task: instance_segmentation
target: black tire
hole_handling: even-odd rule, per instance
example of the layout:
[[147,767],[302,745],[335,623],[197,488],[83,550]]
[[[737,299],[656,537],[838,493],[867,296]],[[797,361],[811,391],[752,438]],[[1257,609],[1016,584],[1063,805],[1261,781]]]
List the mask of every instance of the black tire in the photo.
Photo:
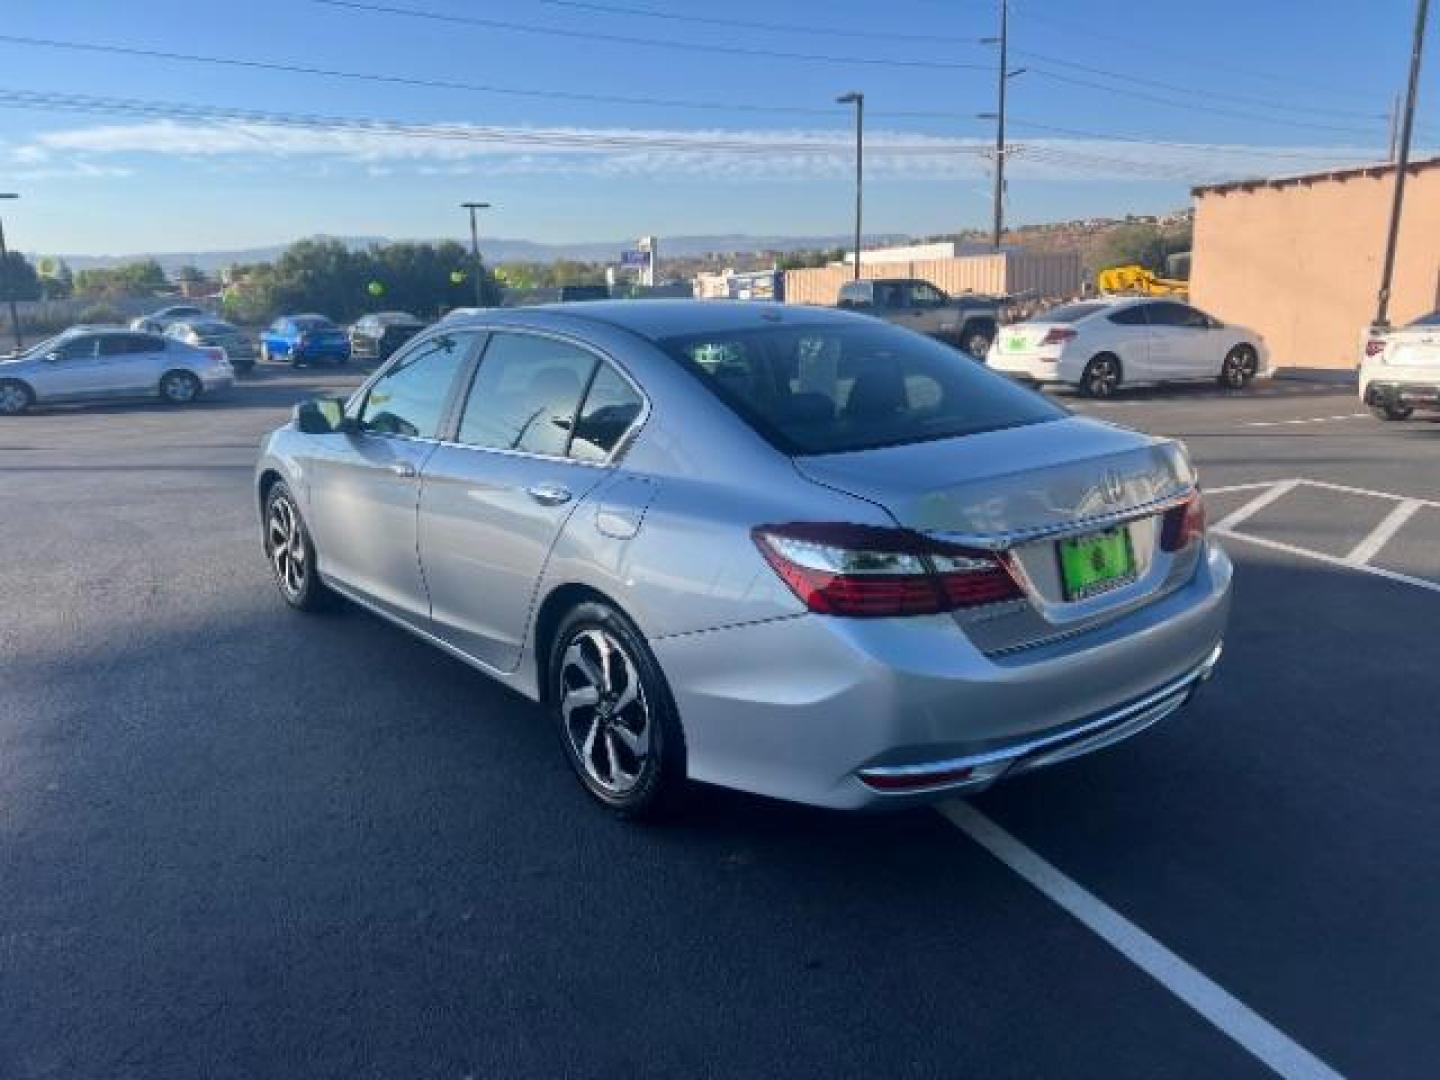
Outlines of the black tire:
[[1388,404],[1372,405],[1371,410],[1376,417],[1386,421],[1395,422],[1408,420],[1413,414],[1414,409],[1410,407]]
[[1222,369],[1217,381],[1224,388],[1238,390],[1245,388],[1258,372],[1258,355],[1250,345],[1240,344],[1231,349],[1222,363]]
[[35,400],[34,393],[28,385],[18,380],[5,379],[0,381],[0,416],[11,416],[23,414],[33,407]]
[[173,370],[164,374],[159,383],[159,396],[169,405],[188,405],[198,400],[204,390],[201,380],[191,372],[183,370]]
[[[686,748],[681,723],[664,675],[642,635],[619,610],[600,602],[584,602],[570,611],[557,628],[546,668],[545,701],[566,756],[582,786],[600,805],[626,820],[657,820],[676,811],[686,790]],[[619,658],[612,652],[607,671],[600,668],[597,636],[619,651]],[[572,703],[593,683],[596,689],[595,702]],[[587,677],[587,667],[602,678],[597,682]],[[633,750],[643,744],[642,755]]]
[[975,359],[983,362],[986,358],[994,339],[993,331],[989,331],[982,328],[967,329],[963,333],[961,349]]
[[1083,396],[1100,399],[1112,397],[1121,384],[1123,376],[1123,372],[1119,358],[1110,353],[1102,353],[1091,359],[1082,374],[1079,386],[1080,392]]
[[[335,595],[318,576],[315,549],[293,494],[283,481],[276,481],[266,495],[262,531],[264,553],[282,597],[288,605],[297,610],[311,612],[324,611],[334,606]],[[283,556],[278,549],[284,544]]]

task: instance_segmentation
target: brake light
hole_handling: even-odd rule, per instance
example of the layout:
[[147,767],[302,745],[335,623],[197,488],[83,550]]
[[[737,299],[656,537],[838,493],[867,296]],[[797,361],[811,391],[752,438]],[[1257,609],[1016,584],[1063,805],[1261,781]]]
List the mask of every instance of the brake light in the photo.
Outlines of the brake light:
[[1382,339],[1371,338],[1366,341],[1365,348],[1365,356],[1368,358],[1376,356],[1384,352],[1387,343]]
[[1040,343],[1042,346],[1053,345],[1062,345],[1077,336],[1077,331],[1072,328],[1062,327],[1056,327],[1050,329]]
[[221,347],[203,347],[201,351],[214,361],[221,364],[228,364],[228,356],[225,350]]
[[838,523],[794,523],[756,528],[751,534],[762,555],[791,590],[814,613],[854,617],[883,617],[932,614],[1019,598],[1020,589],[1001,557],[937,541],[907,529]]
[[1166,512],[1162,525],[1161,544],[1163,550],[1173,552],[1185,549],[1191,542],[1203,539],[1206,528],[1206,517],[1202,494],[1197,489],[1182,503]]

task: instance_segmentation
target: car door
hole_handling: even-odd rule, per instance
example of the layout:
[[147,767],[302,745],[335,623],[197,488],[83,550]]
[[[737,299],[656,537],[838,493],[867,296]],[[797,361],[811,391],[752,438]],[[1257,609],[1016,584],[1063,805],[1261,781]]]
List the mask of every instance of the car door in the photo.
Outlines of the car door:
[[99,335],[79,335],[63,341],[38,364],[32,379],[36,393],[41,399],[59,401],[83,399],[101,395],[104,381],[98,353]]
[[907,299],[907,309],[909,313],[909,326],[923,333],[934,335],[940,332],[945,322],[955,323],[956,317],[945,294],[926,281],[914,281],[903,286]]
[[160,336],[138,333],[115,333],[101,336],[99,340],[99,367],[101,388],[98,392],[106,396],[126,397],[158,393],[166,338]]
[[484,350],[460,413],[454,439],[442,445],[425,465],[421,492],[419,538],[421,559],[430,595],[434,634],[497,671],[513,671],[519,664],[539,581],[554,542],[577,506],[606,474],[609,457],[641,412],[643,399],[634,385],[605,358],[573,341],[540,333],[495,331]]
[[1179,302],[1164,300],[1146,305],[1151,331],[1151,354],[1153,373],[1150,377],[1156,380],[1187,379],[1213,373],[1208,356],[1214,341],[1209,329],[1209,320],[1199,311]]
[[429,604],[417,556],[416,518],[420,472],[435,449],[452,405],[455,384],[478,338],[472,331],[433,335],[398,356],[349,403],[345,428],[333,434],[313,437],[314,452],[304,465],[310,475],[308,518],[323,575],[384,611],[422,627],[428,623]]
[[1114,352],[1122,361],[1122,378],[1133,381],[1144,381],[1160,377],[1155,374],[1154,339],[1148,317],[1151,304],[1137,303],[1121,307],[1095,322],[1096,328],[1104,331],[1092,340],[1087,332],[1086,349],[1088,355],[1104,351]]

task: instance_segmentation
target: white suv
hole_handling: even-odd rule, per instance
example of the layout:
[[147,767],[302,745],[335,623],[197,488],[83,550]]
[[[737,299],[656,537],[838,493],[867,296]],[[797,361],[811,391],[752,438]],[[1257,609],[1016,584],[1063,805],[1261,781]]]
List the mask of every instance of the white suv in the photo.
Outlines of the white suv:
[[1218,379],[1222,385],[1239,390],[1257,375],[1268,374],[1267,355],[1261,337],[1247,328],[1225,324],[1188,304],[1168,299],[1131,298],[1097,299],[1067,303],[1026,321],[1001,328],[985,362],[996,370],[1032,382],[1070,384],[1089,396],[1108,397],[1122,384]]
[[1374,333],[1367,339],[1360,371],[1359,394],[1361,401],[1383,420],[1396,421],[1408,419],[1416,409],[1440,410],[1440,311],[1436,311],[1389,333]]

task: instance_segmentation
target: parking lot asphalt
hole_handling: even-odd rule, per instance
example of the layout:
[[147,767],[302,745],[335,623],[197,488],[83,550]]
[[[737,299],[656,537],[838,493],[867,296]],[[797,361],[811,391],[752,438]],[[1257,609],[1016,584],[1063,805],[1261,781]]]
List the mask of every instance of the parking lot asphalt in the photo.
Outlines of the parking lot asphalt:
[[[1106,403],[1060,401],[1104,419],[1186,439],[1210,494],[1211,521],[1238,565],[1234,612],[1221,671],[1189,708],[1130,742],[992,790],[960,812],[850,817],[704,789],[675,824],[627,827],[590,807],[536,708],[403,632],[354,609],[310,619],[283,607],[259,551],[251,477],[258,439],[303,396],[355,384],[355,372],[263,370],[229,396],[182,410],[142,404],[45,412],[0,423],[0,882],[0,1077],[1263,1076],[1270,1065],[1292,1075],[1432,1076],[1440,1027],[1440,813],[1434,624],[1440,613],[1440,422],[1379,423],[1343,388],[1277,383],[1237,395],[1195,388],[1134,391]],[[1014,848],[994,852],[954,823],[971,819],[1002,829]],[[1032,856],[1054,872],[1047,892],[1016,871]],[[1247,1011],[1283,1045],[1267,1060],[1254,1025]],[[1091,921],[1064,907],[1072,885]]]

